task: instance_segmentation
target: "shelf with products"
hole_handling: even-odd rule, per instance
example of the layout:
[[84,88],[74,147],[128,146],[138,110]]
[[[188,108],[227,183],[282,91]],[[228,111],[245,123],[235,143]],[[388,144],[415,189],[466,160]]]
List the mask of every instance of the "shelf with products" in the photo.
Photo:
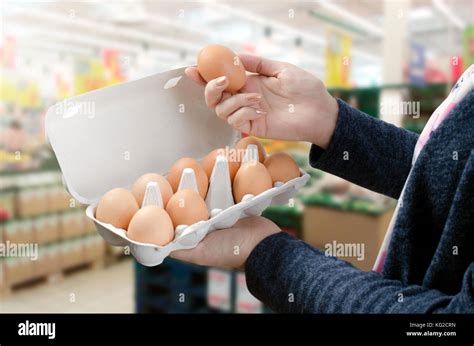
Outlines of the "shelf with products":
[[380,93],[381,89],[378,87],[368,87],[366,88],[329,88],[328,90],[333,97],[339,98],[354,107],[374,117],[379,118],[379,105]]
[[161,265],[154,267],[146,267],[135,261],[135,294],[136,312],[141,313],[253,313],[272,312],[264,304],[253,297],[246,286],[245,273],[241,271],[203,267],[178,261],[167,257]]
[[419,102],[420,108],[420,114],[416,117],[404,117],[403,127],[413,132],[421,133],[429,118],[440,104],[445,100],[449,93],[449,86],[446,84],[434,84],[421,87],[410,87],[408,99]]
[[[0,296],[5,296],[10,294],[17,289],[34,283],[47,281],[54,277],[62,276],[74,269],[86,267],[102,267],[106,253],[105,248],[105,243],[102,238],[93,231],[71,238],[61,240],[57,240],[42,244],[32,243],[28,244],[24,243],[13,243],[8,240],[1,242],[0,249],[3,255],[0,259],[0,270],[3,274],[0,279]],[[25,256],[25,245],[30,246],[30,255]],[[37,247],[31,247],[33,245]]]
[[374,117],[379,117],[381,105],[381,92],[388,90],[397,90],[403,93],[404,101],[419,102],[420,114],[415,117],[404,117],[403,126],[412,131],[420,133],[427,120],[437,107],[442,103],[449,93],[449,85],[445,83],[435,83],[421,86],[406,84],[397,84],[383,85],[379,87],[357,88],[329,88],[329,92],[335,97],[340,98],[354,107]]
[[[85,266],[90,267],[101,266],[105,263],[115,262],[116,257],[124,257],[125,252],[110,251],[110,246],[97,234],[94,223],[85,215],[85,206],[80,204],[67,193],[62,184],[61,173],[57,170],[31,170],[25,173],[10,172],[0,175],[0,208],[7,210],[8,218],[0,222],[0,288],[0,294],[8,294],[17,287],[40,280],[44,280],[51,276],[60,275],[72,268]],[[33,259],[30,255],[23,253],[28,249],[36,253],[37,258]],[[113,261],[108,258],[113,257]]]

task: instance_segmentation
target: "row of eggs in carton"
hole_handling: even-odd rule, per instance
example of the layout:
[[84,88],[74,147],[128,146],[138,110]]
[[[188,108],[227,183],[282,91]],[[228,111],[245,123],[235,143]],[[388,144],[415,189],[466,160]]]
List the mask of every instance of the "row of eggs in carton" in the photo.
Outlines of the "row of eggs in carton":
[[297,163],[286,153],[277,153],[267,157],[265,150],[261,143],[255,137],[245,137],[238,142],[233,149],[215,149],[199,162],[192,158],[181,158],[170,168],[166,177],[156,173],[147,173],[138,178],[130,191],[123,188],[115,188],[103,195],[99,202],[95,211],[95,218],[99,221],[125,231],[126,237],[140,243],[164,246],[169,243],[189,226],[213,217],[232,206],[242,202],[248,197],[258,195],[274,187],[299,177],[301,173]]

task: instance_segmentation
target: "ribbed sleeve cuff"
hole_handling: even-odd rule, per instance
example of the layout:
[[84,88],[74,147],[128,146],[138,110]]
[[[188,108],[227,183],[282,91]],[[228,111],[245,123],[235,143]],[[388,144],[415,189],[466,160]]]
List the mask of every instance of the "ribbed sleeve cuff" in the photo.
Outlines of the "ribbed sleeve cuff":
[[310,165],[315,168],[323,170],[336,170],[344,162],[343,160],[344,151],[348,150],[345,144],[347,141],[347,136],[350,136],[352,130],[354,132],[354,127],[351,128],[350,116],[352,108],[342,100],[337,99],[339,110],[337,124],[331,140],[327,149],[325,150],[316,145],[312,145],[309,157]]
[[283,287],[279,284],[287,281],[286,276],[293,272],[288,266],[287,259],[293,257],[291,253],[294,249],[293,242],[301,242],[284,232],[282,232],[269,236],[259,243],[251,253],[246,263],[245,270],[247,286],[249,290],[253,295],[266,304],[275,311],[298,312],[296,304],[288,304],[288,290]]

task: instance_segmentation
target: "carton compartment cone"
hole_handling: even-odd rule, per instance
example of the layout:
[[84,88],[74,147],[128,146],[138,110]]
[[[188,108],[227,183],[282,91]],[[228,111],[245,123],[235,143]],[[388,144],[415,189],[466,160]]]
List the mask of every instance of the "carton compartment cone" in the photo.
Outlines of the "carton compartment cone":
[[[165,172],[179,157],[190,157],[201,158],[215,148],[223,148],[237,141],[238,133],[226,124],[217,119],[214,112],[208,108],[202,95],[202,87],[184,77],[184,67],[146,77],[139,80],[120,84],[72,97],[67,104],[94,102],[96,116],[93,121],[74,113],[75,106],[64,106],[64,102],[59,102],[48,109],[45,122],[46,135],[55,153],[64,176],[64,184],[77,201],[88,205],[86,212],[87,217],[94,222],[98,232],[109,244],[117,246],[129,246],[132,253],[139,263],[148,266],[157,266],[173,251],[195,247],[212,230],[232,227],[238,220],[251,215],[257,215],[280,195],[291,196],[308,181],[309,175],[303,172],[300,177],[261,193],[257,196],[247,195],[242,203],[234,204],[226,158],[217,158],[214,165],[205,202],[211,218],[188,226],[177,226],[175,240],[164,246],[139,243],[129,239],[125,231],[99,221],[95,217],[94,211],[101,196],[111,189],[117,187],[128,188],[141,172]],[[177,190],[186,189],[198,190],[197,179],[192,169],[184,169]],[[147,187],[142,207],[149,204],[164,205],[159,188],[153,184]],[[249,145],[244,155],[243,162],[258,160],[258,148],[254,145]],[[74,145],[69,139],[79,132],[88,134],[88,140],[80,146]],[[133,164],[123,164],[122,154],[125,147],[133,149]],[[149,148],[164,148],[184,138],[186,139],[171,150],[149,150]],[[33,202],[36,197],[26,191],[24,198]],[[26,216],[36,210],[24,210]],[[100,155],[89,155],[100,149]],[[111,158],[104,165],[103,157]],[[69,203],[69,198],[64,200]]]
[[214,167],[211,175],[209,189],[206,198],[206,204],[211,215],[213,217],[223,210],[224,210],[234,205],[234,201],[232,192],[232,188],[227,157],[219,155],[216,159]]
[[142,204],[142,208],[148,205],[155,205],[159,206],[163,208],[164,206],[162,197],[160,189],[157,182],[149,182],[146,187],[144,198]]
[[184,189],[190,189],[194,191],[199,193],[196,177],[194,170],[191,168],[185,168],[182,173],[182,174],[179,185],[177,190],[180,191]]

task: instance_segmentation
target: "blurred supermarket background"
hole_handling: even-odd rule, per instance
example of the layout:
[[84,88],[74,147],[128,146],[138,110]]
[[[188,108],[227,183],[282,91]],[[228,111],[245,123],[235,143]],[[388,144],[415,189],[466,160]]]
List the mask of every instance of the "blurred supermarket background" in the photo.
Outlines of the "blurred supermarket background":
[[[84,207],[65,192],[57,162],[44,137],[44,111],[56,101],[95,89],[182,66],[195,64],[197,52],[208,43],[220,43],[239,51],[291,62],[308,70],[324,80],[332,93],[371,115],[418,132],[465,68],[474,62],[474,0],[308,1],[101,1],[1,1],[0,69],[0,240],[0,312],[264,312],[269,310],[247,292],[243,272],[202,268],[170,260],[153,269],[136,264],[126,249],[107,246],[84,214]],[[365,271],[371,268],[393,210],[394,200],[371,192],[331,175],[309,168],[307,160],[308,145],[265,140],[267,151],[289,151],[313,178],[288,205],[270,207],[263,213],[287,231],[324,250],[326,244],[364,244],[363,260],[358,254],[344,258]],[[38,260],[6,251],[6,244],[38,244]]]

